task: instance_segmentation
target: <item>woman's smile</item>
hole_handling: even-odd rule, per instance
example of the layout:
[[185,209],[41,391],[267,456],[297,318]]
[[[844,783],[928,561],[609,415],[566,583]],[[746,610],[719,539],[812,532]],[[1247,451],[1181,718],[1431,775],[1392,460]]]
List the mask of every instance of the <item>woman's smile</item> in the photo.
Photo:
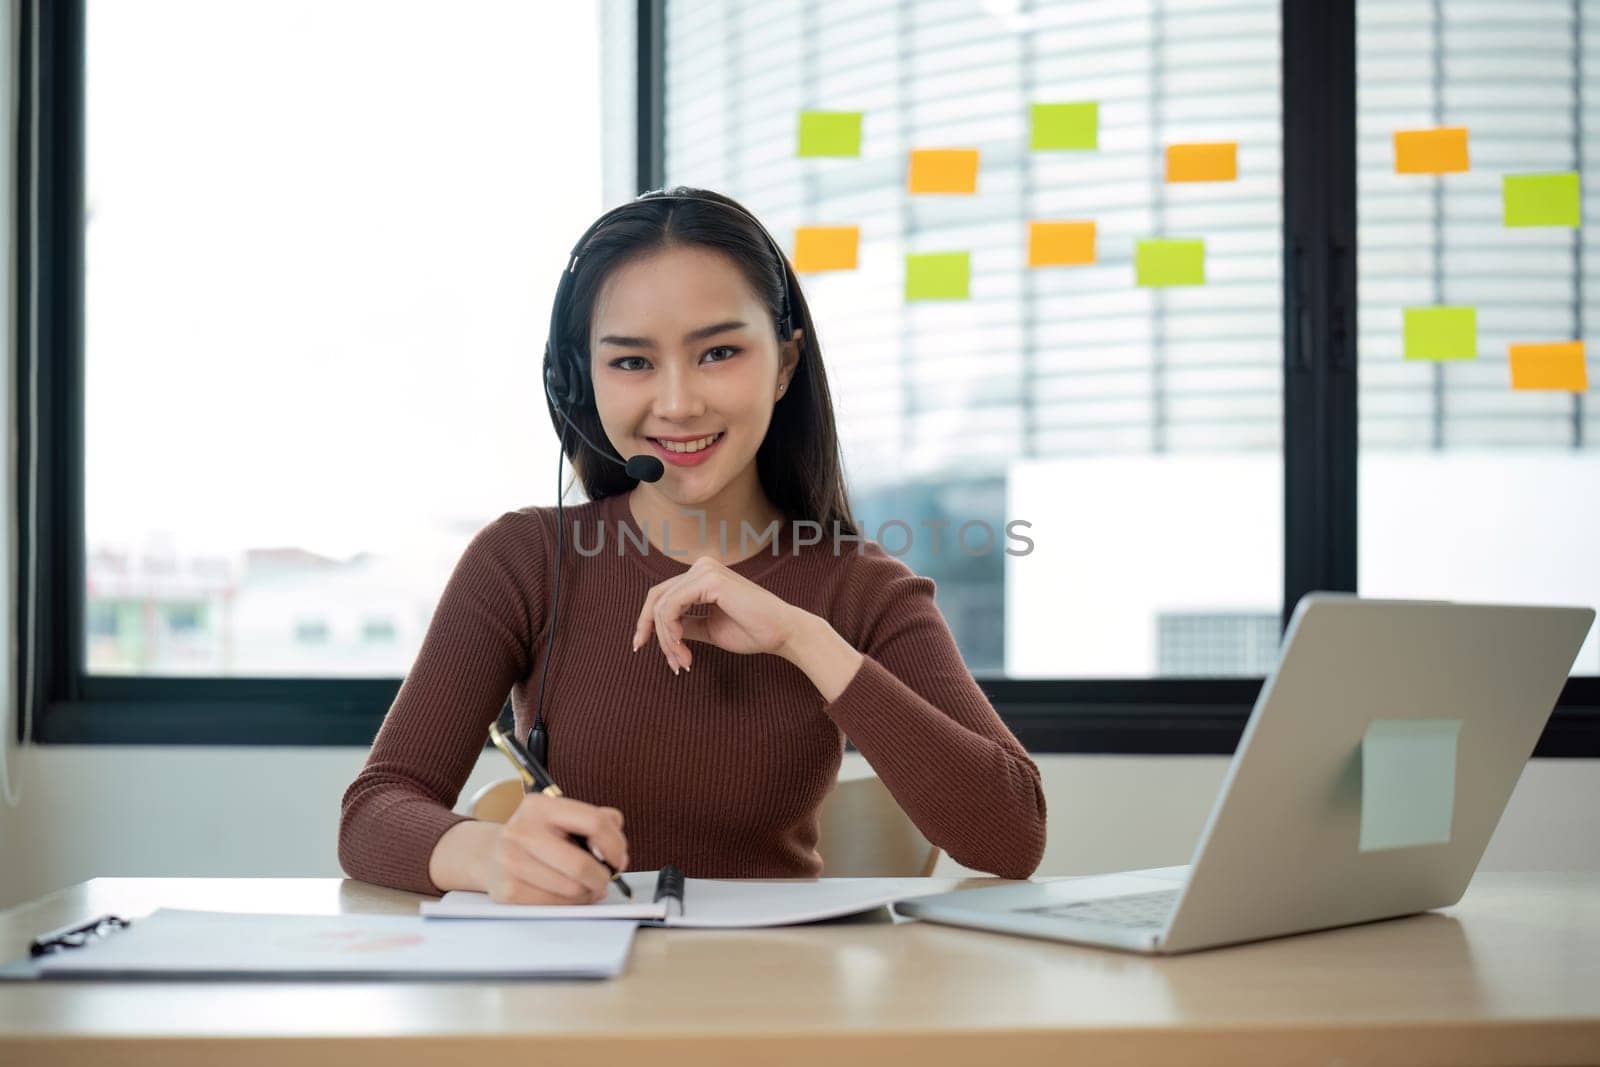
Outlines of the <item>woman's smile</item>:
[[646,437],[656,454],[666,461],[677,466],[693,466],[705,462],[719,447],[725,437],[725,430],[691,439],[678,436],[670,438]]

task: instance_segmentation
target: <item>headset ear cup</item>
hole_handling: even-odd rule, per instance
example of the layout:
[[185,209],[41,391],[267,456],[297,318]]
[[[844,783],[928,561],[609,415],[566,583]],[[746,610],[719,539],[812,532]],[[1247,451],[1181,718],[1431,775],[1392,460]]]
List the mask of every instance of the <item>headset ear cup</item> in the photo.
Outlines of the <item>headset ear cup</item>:
[[547,345],[544,362],[544,379],[547,392],[552,402],[558,406],[565,406],[565,395],[568,387],[561,369],[560,362],[553,354],[549,346]]
[[561,357],[559,351],[553,352],[547,344],[545,359],[545,379],[551,393],[561,406],[569,411],[582,403],[585,395],[581,376],[569,373],[571,369],[567,361]]
[[574,410],[583,405],[586,399],[586,385],[584,377],[578,370],[575,360],[569,359],[567,363],[569,378],[568,387],[569,407]]
[[557,370],[551,352],[550,347],[548,343],[544,352],[543,365],[543,379],[548,392],[553,396],[557,395],[561,388]]
[[582,374],[578,372],[575,360],[569,358],[561,360],[564,370],[565,391],[566,403],[570,412],[581,406],[584,402],[586,397],[585,381]]

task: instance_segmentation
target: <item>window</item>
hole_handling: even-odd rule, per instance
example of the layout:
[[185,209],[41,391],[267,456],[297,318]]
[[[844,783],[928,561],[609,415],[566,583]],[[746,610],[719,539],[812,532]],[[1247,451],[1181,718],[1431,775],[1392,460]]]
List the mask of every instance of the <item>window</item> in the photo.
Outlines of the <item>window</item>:
[[[579,220],[602,209],[600,18],[592,6],[473,0],[449,6],[388,0],[91,0],[85,10],[85,444],[86,672],[107,674],[313,677],[333,675],[403,676],[414,658],[424,627],[366,635],[373,656],[334,656],[326,624],[290,622],[336,594],[356,629],[364,608],[426,619],[470,534],[506,509],[554,500],[555,443],[537,398],[548,303]],[[118,584],[137,580],[142,598],[174,605],[165,626],[186,631],[183,643],[165,640],[157,613],[116,611]],[[107,633],[114,617],[133,632]]]
[[[1359,587],[1366,595],[1537,603],[1600,604],[1600,424],[1592,391],[1513,389],[1512,346],[1591,340],[1600,298],[1592,205],[1600,202],[1600,142],[1594,118],[1600,105],[1600,25],[1581,0],[1508,4],[1472,0],[1443,3],[1362,1],[1358,7],[1361,422]],[[1505,189],[1525,175],[1574,175],[1585,225],[1507,225]],[[1395,131],[1465,129],[1468,170],[1397,174]],[[1440,354],[1418,350],[1417,316],[1437,309],[1470,313],[1475,335],[1462,350]],[[1574,668],[1576,674],[1600,674],[1600,634],[1592,630]]]
[[[819,3],[785,7],[734,1],[666,5],[665,184],[711,187],[739,198],[791,252],[798,225],[859,225],[859,269],[800,276],[821,335],[855,507],[869,535],[892,547],[896,520],[916,533],[904,561],[937,581],[940,605],[972,670],[1012,678],[1090,678],[1222,673],[1255,662],[1243,631],[1218,630],[1202,659],[1158,655],[1156,620],[1174,613],[1220,610],[1275,615],[1282,598],[1281,88],[1278,5],[1268,0],[1026,5],[970,0],[894,5]],[[1135,285],[1134,250],[1142,238],[1203,238],[1205,285],[1147,289]],[[975,195],[911,195],[905,191],[908,151],[953,146],[981,151]],[[1095,151],[1029,151],[1032,103],[1096,101],[1099,145]],[[1027,230],[1031,220],[1094,220],[1098,261],[1084,266],[1028,269]],[[906,254],[969,251],[971,299],[936,303],[903,299]],[[798,158],[796,133],[801,110],[863,111],[859,158]],[[1164,164],[1168,144],[1237,141],[1237,181],[1168,184]],[[962,522],[981,522],[999,536],[1014,519],[1029,522],[1032,551],[968,556],[951,539]]]
[[[1509,389],[1511,343],[1584,340],[1593,316],[1589,227],[1504,227],[1499,208],[1506,174],[1574,173],[1591,200],[1596,21],[1580,1],[1142,0],[1122,5],[1014,0],[757,5],[749,0],[603,0],[589,7],[468,0],[449,9],[398,0],[63,0],[20,7],[18,122],[18,299],[19,373],[17,488],[36,741],[368,745],[414,656],[449,569],[472,534],[507,507],[553,501],[553,451],[537,383],[550,299],[572,241],[599,211],[645,188],[707,184],[744,200],[791,250],[797,225],[858,224],[863,234],[858,271],[803,275],[830,367],[856,511],[872,537],[897,518],[923,533],[898,554],[931,577],[964,654],[1005,720],[1034,752],[1230,753],[1279,644],[1283,612],[1308,590],[1596,603],[1595,411],[1588,392]],[[1460,305],[1476,310],[1476,359],[1405,359],[1405,310]],[[1028,104],[1086,100],[1101,107],[1095,152],[1027,151]],[[1134,284],[1134,243],[1145,236],[1204,239],[1205,285],[1149,289]],[[911,147],[978,147],[977,194],[929,198],[903,192]],[[1466,126],[1473,168],[1441,176],[1394,174],[1394,132]],[[1093,218],[1098,258],[1092,265],[1030,270],[1023,259],[1029,219]],[[1600,679],[1573,676],[1536,754],[1594,756]],[[971,299],[907,303],[901,287],[906,253],[969,251]],[[863,111],[859,158],[796,159],[796,116],[805,108]],[[1185,141],[1237,141],[1237,180],[1168,186],[1163,149]],[[1027,520],[1028,556],[961,552],[963,525]],[[1577,670],[1600,668],[1592,638]]]

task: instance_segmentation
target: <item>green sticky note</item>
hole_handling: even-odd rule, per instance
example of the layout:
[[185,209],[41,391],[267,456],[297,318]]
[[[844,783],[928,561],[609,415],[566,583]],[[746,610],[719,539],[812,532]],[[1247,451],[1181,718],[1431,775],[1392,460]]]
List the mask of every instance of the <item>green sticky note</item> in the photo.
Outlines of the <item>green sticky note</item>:
[[1474,307],[1452,306],[1404,308],[1404,358],[1410,360],[1452,360],[1477,359],[1476,311]]
[[1093,102],[1031,104],[1031,150],[1093,150],[1098,148],[1098,102]]
[[1143,287],[1157,287],[1204,284],[1204,241],[1199,239],[1143,239],[1136,243],[1136,285]]
[[1361,756],[1362,799],[1359,849],[1364,852],[1450,842],[1452,829],[1458,742],[1462,721],[1454,719],[1395,719],[1371,721],[1363,737]]
[[862,121],[863,112],[858,111],[802,111],[800,115],[798,141],[798,157],[858,157],[860,153]]
[[969,300],[970,276],[970,254],[966,252],[949,253],[907,254],[905,274],[905,299],[909,301],[920,300]]
[[1504,225],[1508,227],[1532,227],[1543,226],[1576,228],[1581,225],[1580,194],[1580,180],[1577,172],[1507,175],[1503,177]]

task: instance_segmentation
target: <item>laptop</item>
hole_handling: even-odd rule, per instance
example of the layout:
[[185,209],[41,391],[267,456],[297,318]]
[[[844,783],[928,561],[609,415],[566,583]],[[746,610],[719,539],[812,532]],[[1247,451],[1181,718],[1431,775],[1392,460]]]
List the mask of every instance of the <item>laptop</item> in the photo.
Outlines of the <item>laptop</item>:
[[1150,954],[1173,954],[1409,915],[1454,904],[1461,898],[1556,702],[1596,615],[1591,608],[1365,599],[1352,594],[1310,593],[1296,605],[1278,663],[1265,680],[1189,865],[960,890],[897,902],[894,911],[923,920]]

